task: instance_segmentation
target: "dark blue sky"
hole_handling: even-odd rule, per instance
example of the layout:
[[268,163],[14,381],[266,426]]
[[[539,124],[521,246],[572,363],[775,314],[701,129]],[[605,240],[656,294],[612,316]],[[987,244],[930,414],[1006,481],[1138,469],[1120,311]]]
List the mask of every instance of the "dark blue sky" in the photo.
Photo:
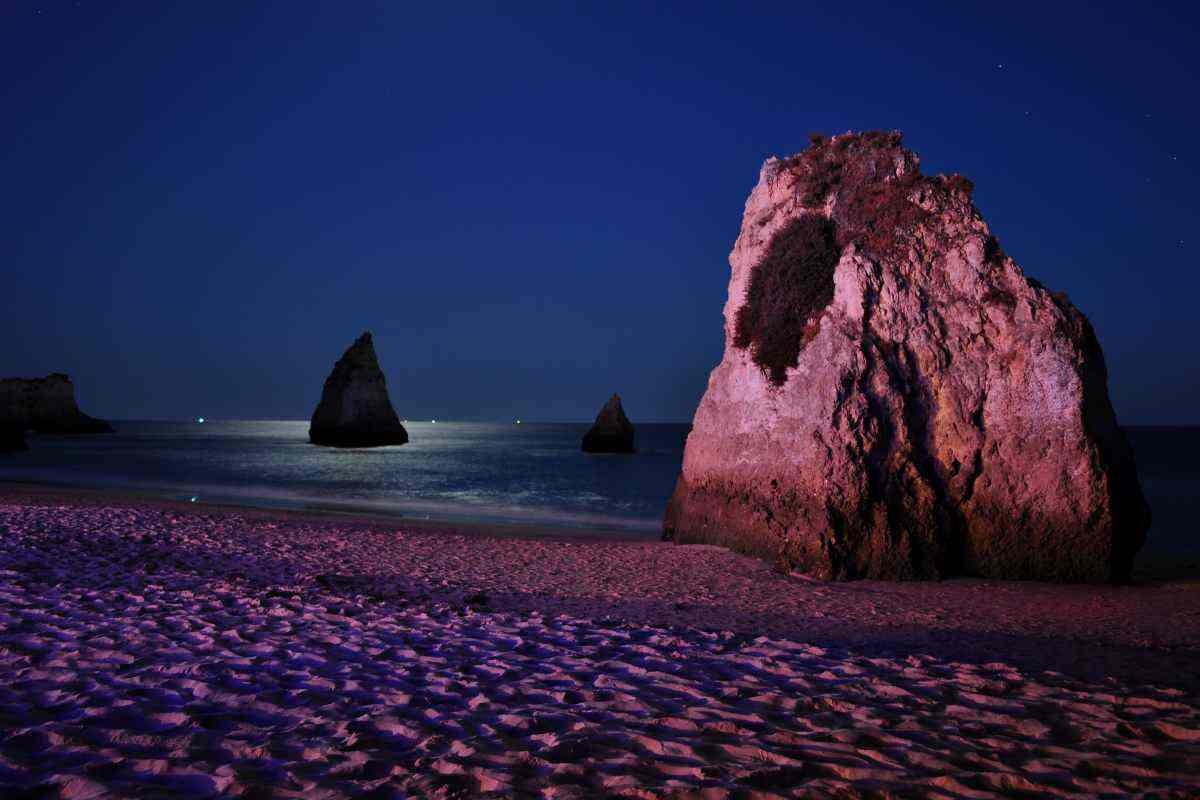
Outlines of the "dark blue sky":
[[114,3],[10,0],[0,6],[1,375],[71,372],[87,412],[110,417],[308,417],[332,362],[362,329],[373,329],[398,412],[408,417],[586,419],[616,389],[634,421],[689,420],[721,348],[721,309],[742,207],[764,157],[801,150],[810,131],[900,128],[928,172],[958,171],[976,180],[976,200],[1006,249],[1030,275],[1067,294],[1092,318],[1108,357],[1114,403],[1126,423],[1200,423],[1197,147],[1200,85],[1196,4],[1174,6],[956,3],[909,11],[888,3],[677,5],[511,6],[380,3]]

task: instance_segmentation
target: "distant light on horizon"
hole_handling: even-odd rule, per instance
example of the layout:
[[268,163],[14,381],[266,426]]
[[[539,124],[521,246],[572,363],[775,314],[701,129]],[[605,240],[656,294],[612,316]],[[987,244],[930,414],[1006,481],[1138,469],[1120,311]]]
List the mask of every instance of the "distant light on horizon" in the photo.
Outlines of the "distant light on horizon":
[[205,417],[197,417],[196,419],[197,423],[202,424],[205,422]]

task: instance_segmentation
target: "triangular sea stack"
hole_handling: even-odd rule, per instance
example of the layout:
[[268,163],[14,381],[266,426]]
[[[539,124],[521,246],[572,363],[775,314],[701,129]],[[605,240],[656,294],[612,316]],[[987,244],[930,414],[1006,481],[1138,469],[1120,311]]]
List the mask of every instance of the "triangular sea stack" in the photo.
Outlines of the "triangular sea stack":
[[825,579],[928,579],[954,575],[1095,582],[1126,579],[1150,521],[1130,448],[1109,403],[1105,362],[1089,320],[1065,298],[1031,279],[1006,255],[971,201],[972,182],[960,176],[923,176],[916,155],[901,146],[898,132],[815,137],[810,147],[792,159],[768,159],[746,205],[740,234],[730,257],[732,271],[725,313],[725,350],[695,415],[679,479],[665,515],[664,536],[677,542],[714,542],[773,560],[781,567]]
[[321,400],[313,414],[309,433],[311,443],[339,447],[366,447],[405,444],[409,437],[390,402],[385,379],[377,358],[370,332],[364,332],[346,351],[325,381]]
[[635,431],[634,427],[625,414],[618,394],[614,394],[601,409],[593,425],[582,439],[581,447],[583,451],[595,453],[635,453],[634,441]]
[[85,415],[77,405],[74,386],[69,376],[61,373],[53,373],[43,378],[10,378],[0,380],[0,425],[21,431],[31,429],[40,434],[81,434],[112,433],[114,429],[108,422]]

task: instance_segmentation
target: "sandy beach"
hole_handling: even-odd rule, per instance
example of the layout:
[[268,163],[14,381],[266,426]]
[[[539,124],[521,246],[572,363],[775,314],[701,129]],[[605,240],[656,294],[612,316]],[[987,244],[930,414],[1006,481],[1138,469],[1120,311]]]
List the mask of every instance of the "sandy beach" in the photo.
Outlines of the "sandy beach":
[[0,487],[0,795],[13,796],[352,797],[784,797],[1197,796],[1200,784],[1200,581],[1186,576],[1119,587],[952,580],[939,583],[816,583],[715,547],[503,530],[197,506],[93,493]]

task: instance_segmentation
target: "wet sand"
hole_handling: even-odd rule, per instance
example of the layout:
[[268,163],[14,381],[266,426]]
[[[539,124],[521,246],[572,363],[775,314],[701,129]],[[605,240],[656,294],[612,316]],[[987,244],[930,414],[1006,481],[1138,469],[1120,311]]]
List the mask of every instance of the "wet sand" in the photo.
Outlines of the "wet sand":
[[113,495],[0,486],[0,795],[330,797],[356,796],[733,797],[887,796],[981,797],[1017,794],[1080,796],[1200,795],[1200,580],[1186,576],[1118,588],[958,580],[933,584],[815,583],[721,549],[544,530],[532,538],[517,530],[311,514],[220,509]]

